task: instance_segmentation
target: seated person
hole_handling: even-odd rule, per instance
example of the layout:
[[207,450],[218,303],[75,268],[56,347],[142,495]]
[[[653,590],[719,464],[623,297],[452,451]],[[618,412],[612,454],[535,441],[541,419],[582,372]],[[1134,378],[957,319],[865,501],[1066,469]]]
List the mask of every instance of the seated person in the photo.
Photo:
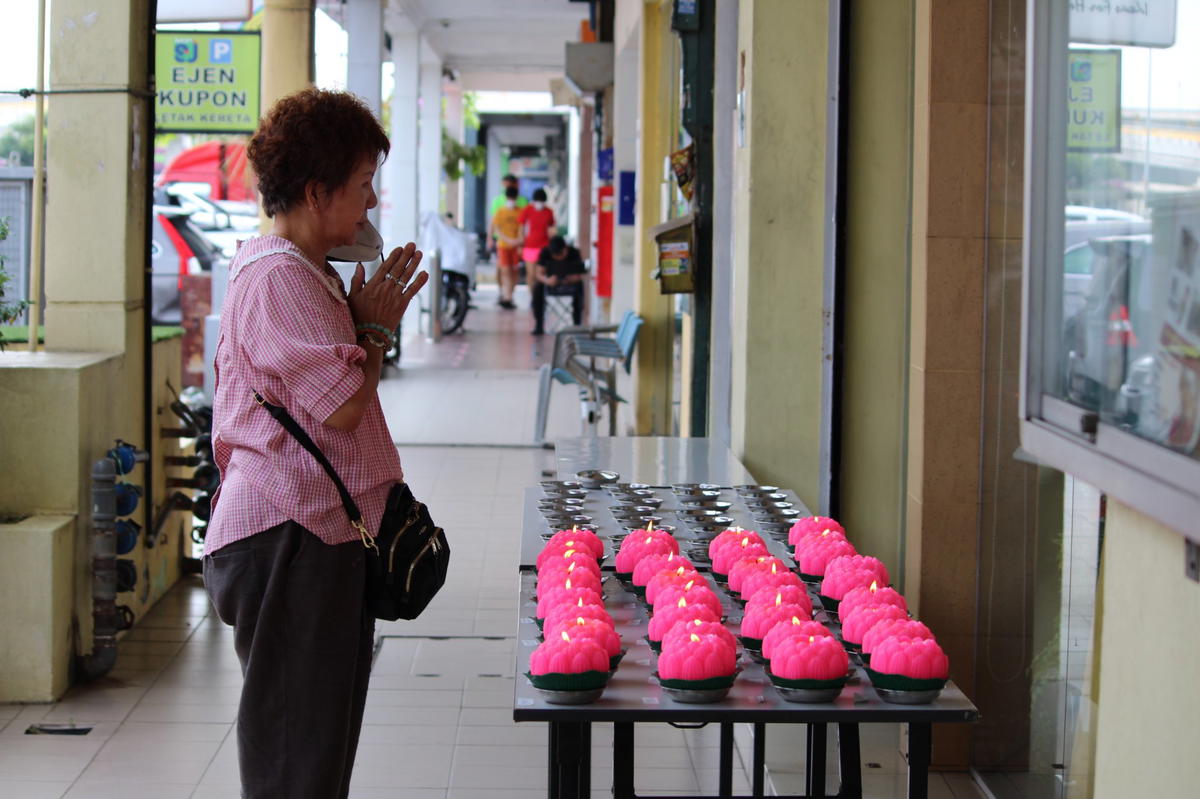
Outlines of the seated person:
[[573,324],[579,326],[582,320],[586,274],[586,270],[578,249],[568,245],[562,236],[555,235],[551,238],[548,245],[541,249],[536,264],[532,281],[532,307],[535,323],[534,336],[544,335],[545,294],[548,289],[553,289],[552,293],[571,297]]

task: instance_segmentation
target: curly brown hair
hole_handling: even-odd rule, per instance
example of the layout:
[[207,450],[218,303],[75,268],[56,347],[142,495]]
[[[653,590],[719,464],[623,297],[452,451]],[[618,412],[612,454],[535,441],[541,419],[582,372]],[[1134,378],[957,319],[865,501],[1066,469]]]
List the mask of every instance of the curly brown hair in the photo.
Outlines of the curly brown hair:
[[328,191],[337,190],[350,179],[352,171],[364,157],[376,159],[389,152],[390,144],[379,122],[362,100],[350,93],[309,87],[279,100],[260,122],[247,147],[247,156],[256,174],[264,212],[269,216],[285,211],[303,200],[305,188],[309,181],[315,181]]

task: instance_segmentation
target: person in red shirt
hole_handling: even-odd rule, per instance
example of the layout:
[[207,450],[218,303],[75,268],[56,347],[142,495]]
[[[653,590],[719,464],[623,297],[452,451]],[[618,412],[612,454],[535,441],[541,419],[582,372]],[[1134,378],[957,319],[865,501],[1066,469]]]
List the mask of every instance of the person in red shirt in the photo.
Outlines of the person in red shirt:
[[255,392],[288,410],[330,460],[362,512],[367,530],[378,530],[391,484],[403,479],[401,463],[383,415],[377,390],[384,356],[402,316],[429,276],[417,271],[422,256],[412,243],[392,251],[369,280],[360,262],[347,292],[325,254],[355,241],[367,226],[367,211],[379,202],[371,183],[390,142],[369,108],[351,94],[310,88],[281,99],[261,121],[247,148],[266,214],[273,219],[270,233],[242,242],[231,262],[216,351],[212,450],[223,479],[213,502],[202,564],[205,587],[219,618],[231,627],[243,677],[236,729],[242,797],[253,799],[327,799],[347,796],[363,717],[374,642],[374,619],[364,602],[365,546],[347,518],[336,487],[309,453],[255,400]]
[[534,277],[537,263],[542,249],[548,245],[556,227],[554,212],[546,205],[547,197],[545,190],[539,188],[533,192],[532,201],[529,205],[521,209],[519,219],[523,235],[522,259],[525,264],[527,285],[532,289],[535,285]]

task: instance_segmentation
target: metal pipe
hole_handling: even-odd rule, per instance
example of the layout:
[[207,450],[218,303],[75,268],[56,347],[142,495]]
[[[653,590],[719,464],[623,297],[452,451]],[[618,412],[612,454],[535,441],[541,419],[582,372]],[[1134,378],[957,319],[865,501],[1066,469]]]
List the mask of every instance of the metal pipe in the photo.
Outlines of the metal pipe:
[[28,347],[30,352],[36,352],[40,347],[38,329],[41,323],[41,309],[44,209],[44,70],[44,51],[46,0],[39,0],[38,8],[37,59],[36,92],[34,99],[34,140],[31,233],[30,278],[29,292],[30,302],[28,319],[29,323]]
[[435,249],[427,254],[429,263],[430,311],[430,341],[439,342],[442,338],[442,297],[443,293],[442,274],[440,263],[440,253]]
[[93,621],[93,646],[92,653],[80,656],[78,660],[80,676],[87,681],[106,675],[115,663],[117,654],[116,637],[118,626],[118,613],[116,607],[116,546],[115,523],[117,506],[116,483],[117,469],[111,458],[102,458],[94,463],[91,470],[91,530]]

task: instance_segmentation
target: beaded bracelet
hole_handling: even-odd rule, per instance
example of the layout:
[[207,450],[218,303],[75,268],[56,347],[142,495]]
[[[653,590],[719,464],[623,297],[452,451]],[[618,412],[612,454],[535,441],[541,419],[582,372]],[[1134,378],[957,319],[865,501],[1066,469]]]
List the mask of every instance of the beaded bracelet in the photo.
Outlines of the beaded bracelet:
[[395,341],[393,331],[380,324],[372,322],[357,323],[355,327],[356,332],[375,331],[379,333],[389,342],[394,345]]
[[380,349],[385,350],[390,349],[391,345],[390,341],[384,339],[373,332],[363,332],[358,335],[356,340],[360,343],[364,341]]

